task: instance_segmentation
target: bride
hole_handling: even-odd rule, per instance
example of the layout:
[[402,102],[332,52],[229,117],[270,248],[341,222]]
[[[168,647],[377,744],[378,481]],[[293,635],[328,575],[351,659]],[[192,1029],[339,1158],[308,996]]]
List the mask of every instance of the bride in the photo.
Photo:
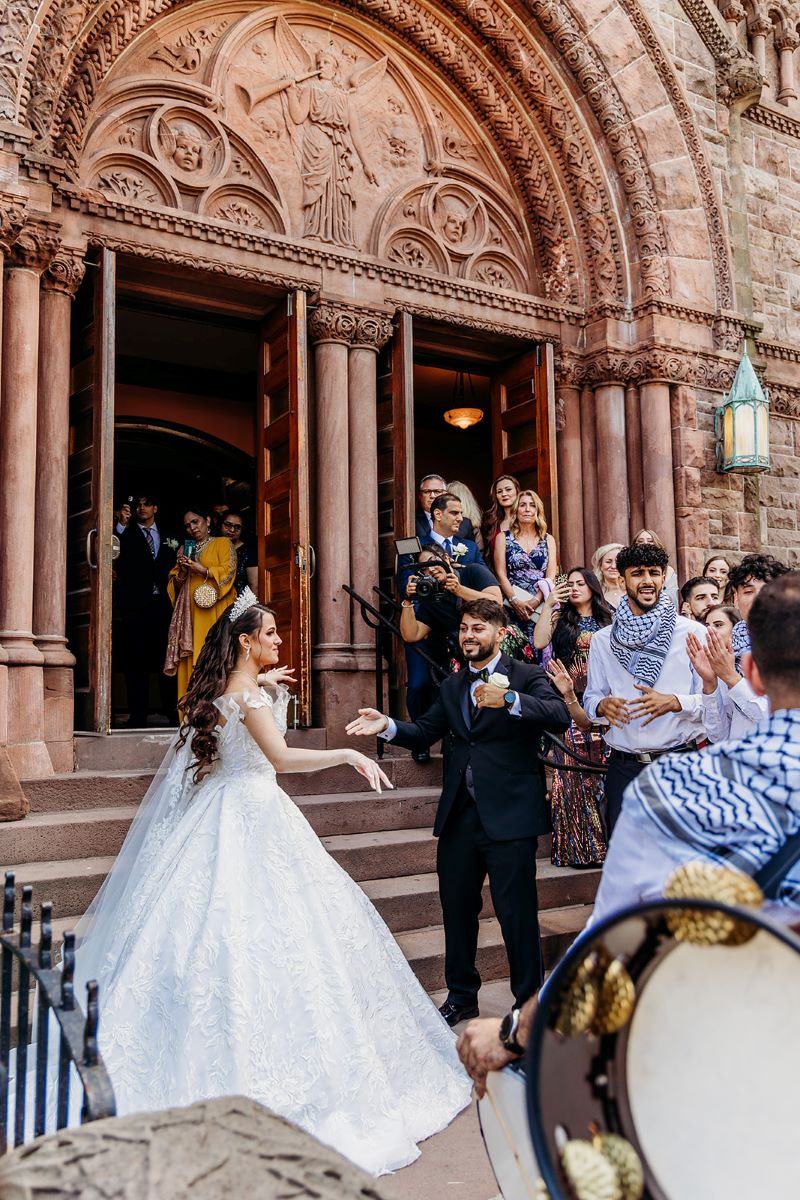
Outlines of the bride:
[[224,1095],[245,1094],[303,1128],[375,1175],[400,1168],[418,1157],[417,1142],[445,1127],[468,1102],[471,1084],[458,1063],[453,1035],[413,975],[394,939],[362,891],[328,854],[297,807],[277,784],[276,774],[351,765],[378,791],[389,782],[376,763],[352,749],[317,751],[286,747],[287,672],[277,666],[280,641],[274,615],[247,590],[210,630],[182,705],[185,719],[107,880],[78,929],[78,983],[98,979],[101,1004],[100,1045],[121,1113],[166,1108]]

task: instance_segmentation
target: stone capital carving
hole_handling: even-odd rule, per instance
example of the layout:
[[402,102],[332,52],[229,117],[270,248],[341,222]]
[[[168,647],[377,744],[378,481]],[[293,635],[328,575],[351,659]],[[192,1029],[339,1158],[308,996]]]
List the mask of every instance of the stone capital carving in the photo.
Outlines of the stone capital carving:
[[758,102],[764,85],[764,77],[754,58],[749,54],[743,52],[736,56],[718,72],[718,95],[721,102],[731,108],[735,107],[742,111]]
[[31,221],[23,226],[11,247],[6,265],[7,269],[25,269],[41,274],[53,260],[61,244],[57,231],[58,227],[49,222]]
[[317,344],[329,342],[350,345],[357,326],[357,316],[353,311],[343,306],[323,302],[311,313],[308,324],[309,333],[312,343]]
[[584,378],[585,370],[583,361],[578,357],[567,352],[564,352],[556,356],[554,365],[556,382],[558,386],[577,388],[581,388]]
[[794,29],[787,27],[776,35],[774,43],[777,50],[780,51],[786,50],[793,51],[800,45],[800,35]]
[[746,12],[739,0],[730,0],[727,3],[723,3],[720,9],[721,14],[726,21],[737,23],[745,18]]
[[748,21],[748,31],[751,36],[761,36],[765,37],[772,31],[772,23],[769,17],[764,13],[757,10],[753,17]]
[[60,292],[69,296],[74,297],[85,275],[86,265],[83,258],[83,251],[62,247],[57,253],[45,270],[42,275],[41,285],[44,290]]
[[357,317],[355,330],[352,339],[352,346],[362,348],[367,348],[378,352],[388,341],[392,337],[393,325],[389,318],[379,313],[368,313]]
[[26,213],[26,202],[21,198],[3,193],[0,197],[0,253],[7,255],[12,245],[17,238],[24,222]]

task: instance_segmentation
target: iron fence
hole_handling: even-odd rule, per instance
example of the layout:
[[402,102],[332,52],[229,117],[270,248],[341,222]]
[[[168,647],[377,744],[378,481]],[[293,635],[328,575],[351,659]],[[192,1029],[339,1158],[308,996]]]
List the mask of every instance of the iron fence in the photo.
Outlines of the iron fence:
[[[74,1066],[82,1090],[81,1123],[116,1115],[116,1105],[112,1085],[100,1055],[97,1038],[99,1018],[98,983],[88,982],[86,1015],[76,1000],[74,985],[75,959],[75,933],[64,933],[61,968],[53,966],[52,904],[44,901],[41,906],[39,945],[32,946],[33,909],[31,885],[23,886],[19,933],[14,934],[16,893],[14,872],[5,874],[2,932],[0,941],[0,1156],[7,1152],[12,1131],[14,1148],[25,1141],[32,1078],[36,1078],[33,1099],[33,1137],[47,1133],[48,1115],[53,1116],[57,1130],[68,1124],[72,1070]],[[12,1048],[12,1015],[15,986],[17,999],[16,1048]],[[58,1035],[57,1068],[51,1062],[50,1032]],[[13,1053],[13,1130],[9,1130],[9,1103]],[[55,1106],[47,1092],[55,1086]]]

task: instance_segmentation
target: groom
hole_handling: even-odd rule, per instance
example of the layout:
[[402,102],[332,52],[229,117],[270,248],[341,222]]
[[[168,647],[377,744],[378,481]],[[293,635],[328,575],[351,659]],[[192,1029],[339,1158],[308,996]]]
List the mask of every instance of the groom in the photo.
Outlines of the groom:
[[450,1025],[478,1015],[477,996],[481,980],[475,964],[483,885],[487,874],[509,961],[511,985],[517,1006],[525,1002],[540,987],[543,977],[536,894],[536,853],[538,836],[550,830],[543,769],[537,757],[541,731],[566,731],[570,719],[564,703],[540,668],[515,661],[500,653],[505,620],[502,608],[490,599],[474,599],[463,604],[458,638],[467,666],[445,680],[432,707],[414,723],[398,722],[374,709],[363,709],[347,727],[348,735],[379,736],[418,753],[449,734],[450,750],[433,832],[438,838],[437,867],[445,933],[445,975],[449,995],[440,1010]]

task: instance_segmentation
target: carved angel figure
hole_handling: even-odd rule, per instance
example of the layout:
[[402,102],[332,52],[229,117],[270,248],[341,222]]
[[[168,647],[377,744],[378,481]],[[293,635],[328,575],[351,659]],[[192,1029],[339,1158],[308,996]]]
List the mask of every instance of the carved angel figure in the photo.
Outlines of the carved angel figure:
[[161,121],[159,132],[162,144],[167,155],[180,170],[190,173],[207,168],[213,160],[213,154],[219,142],[218,138],[210,142],[193,128],[186,124],[178,124],[171,128],[166,121]]
[[294,141],[303,183],[304,236],[343,246],[354,247],[352,222],[355,199],[353,188],[354,156],[358,157],[368,182],[377,185],[378,180],[367,158],[356,107],[352,98],[359,90],[383,77],[388,61],[386,56],[351,75],[345,86],[340,74],[340,63],[333,49],[318,50],[313,57],[292,30],[285,18],[278,16],[275,27],[276,46],[294,73],[281,90],[281,101],[288,130]]

